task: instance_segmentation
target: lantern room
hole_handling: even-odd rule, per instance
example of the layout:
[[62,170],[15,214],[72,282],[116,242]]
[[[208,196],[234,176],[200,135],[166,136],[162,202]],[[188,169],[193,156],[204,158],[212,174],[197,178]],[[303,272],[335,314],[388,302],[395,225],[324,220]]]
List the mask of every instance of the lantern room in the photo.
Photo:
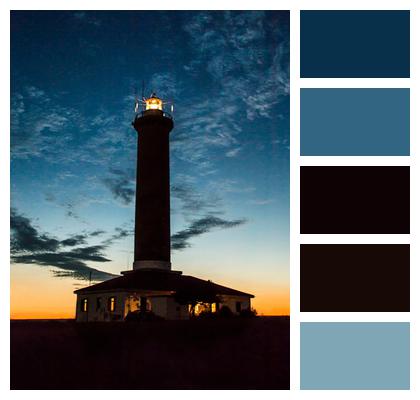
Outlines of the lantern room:
[[149,110],[163,110],[163,103],[161,99],[160,99],[153,93],[150,98],[146,99],[145,102],[145,107],[146,111]]

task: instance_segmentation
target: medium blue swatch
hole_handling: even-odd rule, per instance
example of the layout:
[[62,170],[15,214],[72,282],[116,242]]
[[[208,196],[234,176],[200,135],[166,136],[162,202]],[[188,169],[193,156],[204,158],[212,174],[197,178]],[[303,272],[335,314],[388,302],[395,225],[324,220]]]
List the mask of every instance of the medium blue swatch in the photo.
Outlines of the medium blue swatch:
[[327,78],[342,77],[354,78],[358,77],[365,78],[408,78],[410,74],[410,12],[402,10],[330,11],[301,11],[300,18],[300,52],[301,78]]
[[405,88],[389,89],[343,89],[301,89],[301,127],[301,156],[410,156],[410,90]]
[[301,350],[301,389],[335,389],[339,390],[354,389],[410,389],[410,342],[409,323],[347,323],[301,323],[300,336]]

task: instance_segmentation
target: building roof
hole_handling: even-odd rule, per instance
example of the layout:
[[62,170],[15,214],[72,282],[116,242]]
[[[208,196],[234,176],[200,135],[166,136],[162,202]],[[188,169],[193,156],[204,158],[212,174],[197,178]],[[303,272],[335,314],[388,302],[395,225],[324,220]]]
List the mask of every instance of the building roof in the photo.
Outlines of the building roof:
[[254,297],[254,295],[233,289],[204,280],[172,271],[159,270],[155,269],[147,269],[142,270],[135,270],[124,273],[122,276],[83,288],[73,291],[77,294],[86,294],[94,292],[113,291],[139,291],[143,290],[172,292],[176,294],[194,294],[198,296],[224,295]]

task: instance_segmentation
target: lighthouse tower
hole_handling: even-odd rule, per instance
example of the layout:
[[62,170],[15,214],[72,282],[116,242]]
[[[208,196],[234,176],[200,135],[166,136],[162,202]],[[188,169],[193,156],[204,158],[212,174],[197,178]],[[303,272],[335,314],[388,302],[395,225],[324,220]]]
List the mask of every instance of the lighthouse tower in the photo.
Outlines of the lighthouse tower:
[[137,113],[132,124],[138,134],[136,192],[135,219],[135,230],[134,239],[135,245],[133,269],[162,269],[171,270],[170,249],[170,192],[169,169],[169,134],[173,127],[172,117],[163,110],[163,101],[154,94],[149,98],[144,100],[144,106],[142,111]]
[[240,314],[242,310],[250,309],[252,294],[246,293],[191,276],[183,275],[182,271],[171,270],[170,245],[170,210],[169,135],[173,127],[172,116],[164,111],[163,101],[153,93],[148,99],[144,99],[142,110],[138,110],[139,105],[136,101],[136,115],[132,124],[138,135],[136,192],[133,270],[121,272],[120,276],[76,290],[77,297],[76,308],[76,322],[103,321],[120,321],[146,318],[150,314],[167,319],[187,319],[196,312],[197,303],[206,304],[205,310],[217,313],[221,305],[228,307],[233,313]]

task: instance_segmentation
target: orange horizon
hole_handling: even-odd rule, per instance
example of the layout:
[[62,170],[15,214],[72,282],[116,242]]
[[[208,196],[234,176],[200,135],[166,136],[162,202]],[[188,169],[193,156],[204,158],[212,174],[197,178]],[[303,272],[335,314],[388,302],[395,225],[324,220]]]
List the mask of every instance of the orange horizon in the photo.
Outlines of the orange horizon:
[[[10,316],[10,321],[25,320],[52,320],[75,319],[75,317],[68,317],[64,316],[60,317],[42,317],[30,316],[32,317],[26,316],[22,316],[14,317]],[[290,314],[284,314],[280,315],[278,314],[274,315],[266,314],[259,314],[256,316],[263,317],[290,317]]]
[[[10,310],[10,320],[44,320],[75,319],[75,312],[52,312],[44,311],[46,312],[26,311],[14,311]],[[271,310],[266,312],[262,309],[260,310],[255,307],[251,307],[257,309],[257,316],[272,317],[276,316],[281,317],[290,317],[290,311],[286,311],[288,308],[284,308],[284,312],[281,311],[277,312]]]
[[[75,311],[41,311],[12,310],[11,306],[10,315],[10,320],[40,319],[75,319]],[[289,307],[284,306],[284,307],[279,306],[277,307],[269,307],[268,309],[260,308],[253,303],[252,308],[257,310],[257,316],[279,316],[290,317],[290,311]],[[74,298],[74,308],[75,306],[76,298]]]
[[[30,265],[22,267],[15,265],[11,272],[10,320],[25,319],[74,319],[76,309],[76,297],[73,291],[78,288],[73,281],[64,279],[56,279],[52,285],[50,271],[41,269]],[[255,297],[251,301],[252,307],[261,316],[290,316],[289,287],[278,282],[271,285],[266,283],[254,282],[250,288],[248,282],[241,282],[236,279],[223,279],[229,287],[237,287],[246,292],[254,293]]]

